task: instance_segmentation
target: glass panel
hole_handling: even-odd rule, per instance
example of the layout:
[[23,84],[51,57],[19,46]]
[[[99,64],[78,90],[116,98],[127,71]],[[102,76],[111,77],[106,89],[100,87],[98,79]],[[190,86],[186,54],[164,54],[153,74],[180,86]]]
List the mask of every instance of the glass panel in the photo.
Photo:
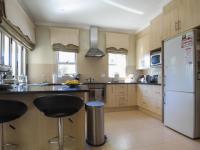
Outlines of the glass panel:
[[12,67],[12,71],[14,76],[16,75],[16,42],[14,41],[12,41],[12,62],[11,60],[12,64],[11,62]]
[[76,59],[76,53],[70,52],[58,52],[58,62],[61,63],[75,63]]
[[9,41],[10,43],[9,37],[5,35],[4,38],[4,63],[5,65],[9,65],[10,64],[9,61],[9,54],[10,48],[9,50],[10,46],[10,45]]
[[76,72],[76,65],[74,64],[69,65],[71,64],[58,64],[58,75],[62,75],[61,76],[68,74],[75,74]]
[[22,73],[22,46],[18,44],[18,75],[19,77]]
[[124,78],[126,75],[126,55],[122,54],[111,54],[110,52],[109,57],[109,77],[114,77],[114,76],[117,72],[121,78]]
[[26,75],[26,50],[23,46],[23,55],[22,53],[23,59],[23,75]]

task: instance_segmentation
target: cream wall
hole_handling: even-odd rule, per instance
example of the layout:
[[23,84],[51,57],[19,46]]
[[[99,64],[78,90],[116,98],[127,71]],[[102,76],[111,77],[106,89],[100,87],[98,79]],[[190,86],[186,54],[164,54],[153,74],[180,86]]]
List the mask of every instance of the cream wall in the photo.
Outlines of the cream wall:
[[[44,26],[37,26],[36,29],[36,47],[34,51],[30,52],[29,53],[28,71],[29,75],[29,82],[33,83],[34,82],[45,82],[43,81],[51,82],[53,73],[56,72],[56,54],[52,49],[50,42],[50,27]],[[77,56],[77,69],[79,74],[80,72],[82,81],[84,82],[86,78],[91,77],[93,78],[97,81],[109,81],[108,76],[108,57],[106,54],[104,57],[100,58],[86,58],[85,55],[89,48],[89,30],[85,29],[80,29],[80,51]],[[129,52],[127,56],[127,74],[132,73],[135,69],[135,37],[134,35],[130,35],[130,48]],[[99,34],[99,48],[104,51],[105,51],[105,37],[106,35],[104,31],[100,31]]]
[[5,0],[5,4],[6,16],[13,24],[19,27],[20,27],[20,28],[25,35],[29,35],[28,36],[31,40],[31,41],[35,43],[35,26],[31,19],[29,17],[22,8],[17,0]]

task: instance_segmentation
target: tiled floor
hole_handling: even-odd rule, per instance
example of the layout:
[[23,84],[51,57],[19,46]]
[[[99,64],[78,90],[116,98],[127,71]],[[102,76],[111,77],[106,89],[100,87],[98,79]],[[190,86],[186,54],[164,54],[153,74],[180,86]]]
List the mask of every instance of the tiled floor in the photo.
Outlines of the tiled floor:
[[123,112],[105,113],[105,131],[108,138],[108,142],[104,146],[96,148],[87,146],[87,150],[200,150],[200,140],[191,140],[163,126],[163,125],[160,121],[153,118],[139,111],[126,111],[128,112]]

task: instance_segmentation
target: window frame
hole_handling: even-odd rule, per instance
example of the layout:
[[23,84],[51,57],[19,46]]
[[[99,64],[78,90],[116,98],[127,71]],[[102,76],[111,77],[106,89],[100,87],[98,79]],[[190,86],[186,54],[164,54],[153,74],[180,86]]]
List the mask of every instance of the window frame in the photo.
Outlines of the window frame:
[[125,71],[124,69],[125,76],[122,77],[122,75],[121,77],[119,72],[119,78],[122,79],[126,78],[127,72],[126,73],[127,61],[127,55],[126,54],[118,53],[108,53],[108,78],[114,78],[114,76],[110,76],[110,71],[109,70],[110,66],[113,66],[117,64],[110,64],[110,59],[109,61],[110,55],[109,57],[110,54],[123,55],[125,56],[125,69],[124,67]]
[[8,47],[9,46],[8,54],[9,56],[8,57],[9,61],[8,59],[8,64],[6,65],[10,66],[11,64],[11,58],[12,60],[11,53],[11,37],[7,34],[3,32],[2,33],[2,38],[1,36],[2,40],[1,43],[2,41],[1,46],[2,44],[1,50],[2,56],[1,54],[2,60],[2,62],[1,63],[5,65],[5,37],[8,37],[9,43]]
[[[13,58],[12,60],[13,52],[13,42],[15,42],[15,63],[14,61],[15,67],[15,74],[12,75],[17,76],[18,74],[18,67],[17,62],[18,60],[17,55],[18,57],[17,46],[17,41],[16,41],[12,39],[11,42],[11,65],[13,68],[12,64],[13,66],[12,62],[13,64]],[[13,71],[13,73],[14,73],[14,72]]]
[[[56,61],[57,69],[57,73],[58,77],[60,77],[68,75],[72,75],[77,74],[78,70],[77,69],[77,53],[75,52],[66,52],[69,53],[74,53],[75,55],[75,63],[61,62],[59,62],[59,52],[64,52],[62,51],[57,51],[56,54]],[[75,65],[75,73],[71,74],[66,74],[64,75],[58,74],[59,72],[58,67],[59,69],[59,65]]]
[[[13,54],[13,43],[14,41],[16,45],[15,46],[15,74],[12,75],[16,77],[15,78],[19,76],[18,69],[19,68],[18,63],[18,54],[19,50],[18,49],[18,45],[21,45],[21,48],[24,49],[24,50],[26,54],[24,59],[22,52],[21,54],[21,58],[26,60],[25,62],[21,61],[21,69],[22,71],[20,75],[27,75],[27,56],[28,58],[27,53],[28,49],[19,41],[14,38],[0,28],[0,64],[5,64],[4,59],[4,53],[5,37],[6,35],[9,39],[9,66],[13,67],[13,62],[12,58]],[[25,65],[25,70],[24,68]]]

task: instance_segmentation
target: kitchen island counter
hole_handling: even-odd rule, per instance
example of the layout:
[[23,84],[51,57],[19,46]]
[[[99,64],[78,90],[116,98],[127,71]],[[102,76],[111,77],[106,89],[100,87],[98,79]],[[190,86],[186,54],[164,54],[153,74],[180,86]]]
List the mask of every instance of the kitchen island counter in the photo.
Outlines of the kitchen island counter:
[[6,90],[2,90],[1,89],[0,94],[11,94],[11,93],[15,94],[19,93],[18,94],[22,93],[21,94],[39,93],[66,93],[70,92],[68,93],[81,92],[87,92],[89,91],[87,86],[85,85],[80,85],[76,87],[72,88],[68,87],[70,86],[64,85],[53,85],[37,84],[31,84],[29,85],[13,85],[11,89]]
[[[21,101],[27,105],[28,109],[26,113],[20,118],[9,123],[4,125],[5,135],[5,143],[16,143],[20,150],[44,150],[57,149],[57,144],[49,144],[48,140],[58,135],[58,126],[56,118],[50,118],[46,116],[35,107],[33,103],[34,99],[41,96],[59,94],[65,94],[77,96],[82,98],[85,103],[88,99],[88,89],[86,85],[81,85],[76,88],[70,88],[66,85],[31,85],[21,86],[21,85],[9,90],[4,91],[0,91],[0,99],[13,100]],[[66,141],[68,144],[65,144],[66,148],[68,147],[77,150],[81,150],[85,149],[85,110],[84,105],[81,110],[69,118],[64,117],[64,134],[68,137],[72,137],[71,139],[69,138]],[[69,140],[73,140],[71,144],[70,144]],[[11,125],[15,128],[11,128],[10,126]]]

